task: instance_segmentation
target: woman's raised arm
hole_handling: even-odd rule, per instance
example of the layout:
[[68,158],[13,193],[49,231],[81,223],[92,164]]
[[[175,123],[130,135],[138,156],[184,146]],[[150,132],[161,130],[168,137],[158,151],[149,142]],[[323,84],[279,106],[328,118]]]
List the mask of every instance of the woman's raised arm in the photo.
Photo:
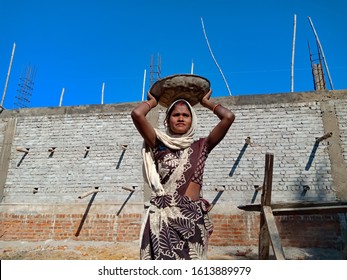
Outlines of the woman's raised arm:
[[153,127],[147,119],[146,116],[151,109],[157,106],[158,103],[156,99],[148,92],[148,101],[145,101],[139,104],[132,110],[131,115],[134,124],[146,143],[150,146],[148,147],[154,148],[156,143],[156,135],[155,131]]
[[213,129],[208,136],[206,141],[207,149],[210,151],[224,138],[230,127],[234,121],[235,120],[235,116],[233,112],[219,104],[214,104],[210,99],[210,97],[212,92],[210,89],[210,92],[205,95],[200,102],[202,106],[203,106],[213,111],[213,113],[217,115],[220,120],[220,121]]

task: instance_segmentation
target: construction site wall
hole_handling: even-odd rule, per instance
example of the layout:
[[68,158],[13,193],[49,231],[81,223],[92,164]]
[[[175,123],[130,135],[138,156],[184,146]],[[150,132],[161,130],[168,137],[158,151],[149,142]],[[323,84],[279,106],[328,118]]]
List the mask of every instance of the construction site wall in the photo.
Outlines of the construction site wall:
[[[70,239],[85,241],[113,241],[117,242],[138,240],[148,195],[143,182],[141,149],[144,142],[132,123],[130,113],[138,102],[117,104],[11,110],[3,110],[0,114],[0,240],[22,240],[29,241]],[[236,119],[226,137],[210,154],[206,164],[204,179],[203,196],[211,202],[217,202],[209,214],[215,226],[210,245],[253,246],[258,244],[259,222],[259,212],[248,212],[238,209],[239,205],[260,203],[261,192],[255,189],[263,184],[265,154],[269,152],[274,154],[272,202],[298,202],[311,201],[315,202],[347,200],[347,90],[332,91],[289,93],[213,98],[216,103],[220,103],[234,112]],[[276,216],[276,222],[284,246],[342,248],[345,242],[346,228],[346,216],[342,214],[306,215]],[[213,113],[199,105],[195,105],[198,119],[197,137],[205,137],[219,120]],[[162,129],[166,109],[158,105],[148,116],[155,127]],[[317,144],[315,139],[332,132],[330,137]],[[250,144],[244,141],[249,136]]]

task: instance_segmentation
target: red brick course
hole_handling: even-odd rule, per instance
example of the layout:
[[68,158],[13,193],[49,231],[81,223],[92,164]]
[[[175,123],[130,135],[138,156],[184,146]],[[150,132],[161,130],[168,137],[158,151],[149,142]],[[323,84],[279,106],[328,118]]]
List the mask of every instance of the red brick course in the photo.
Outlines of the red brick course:
[[[109,241],[126,242],[138,240],[140,233],[142,218],[142,214],[123,214],[117,217],[117,214],[89,214],[85,220],[82,214],[22,214],[0,213],[0,238],[4,241],[9,241],[20,240],[25,241],[62,240],[67,239],[85,241]],[[341,249],[342,245],[339,221],[338,217],[334,215],[326,215],[324,216],[315,215],[311,216],[286,216],[276,217],[276,222],[281,238],[282,246],[287,247],[310,248],[330,248]],[[214,230],[210,240],[210,245],[223,246],[258,246],[259,220],[259,214],[249,213],[237,215],[219,215],[221,214],[210,215],[214,226]]]

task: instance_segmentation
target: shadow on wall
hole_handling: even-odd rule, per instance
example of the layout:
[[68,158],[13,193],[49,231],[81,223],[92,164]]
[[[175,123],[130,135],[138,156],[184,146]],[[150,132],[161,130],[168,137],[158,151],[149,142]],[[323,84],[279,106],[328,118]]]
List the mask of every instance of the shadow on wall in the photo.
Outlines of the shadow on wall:
[[229,174],[229,177],[232,177],[234,175],[235,171],[236,170],[238,165],[242,158],[248,146],[249,144],[250,146],[250,137],[247,137],[245,140],[246,142],[240,151],[240,152],[231,170]]

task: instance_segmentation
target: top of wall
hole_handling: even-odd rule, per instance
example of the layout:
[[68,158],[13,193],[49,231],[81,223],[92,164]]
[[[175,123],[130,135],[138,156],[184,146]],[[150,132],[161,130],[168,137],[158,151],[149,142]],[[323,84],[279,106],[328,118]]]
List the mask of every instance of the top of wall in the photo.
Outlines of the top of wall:
[[[347,99],[347,89],[345,90],[323,91],[297,92],[293,93],[263,94],[252,95],[232,96],[211,98],[218,102],[222,103],[225,105],[241,106],[246,105],[261,105],[281,103],[292,103],[316,101],[322,101],[332,99]],[[88,114],[91,113],[104,113],[125,112],[127,113],[139,103],[137,102],[131,102],[127,103],[123,103],[100,105],[90,105],[72,106],[52,107],[30,108],[0,111],[0,118],[26,117],[31,116],[54,115]]]

